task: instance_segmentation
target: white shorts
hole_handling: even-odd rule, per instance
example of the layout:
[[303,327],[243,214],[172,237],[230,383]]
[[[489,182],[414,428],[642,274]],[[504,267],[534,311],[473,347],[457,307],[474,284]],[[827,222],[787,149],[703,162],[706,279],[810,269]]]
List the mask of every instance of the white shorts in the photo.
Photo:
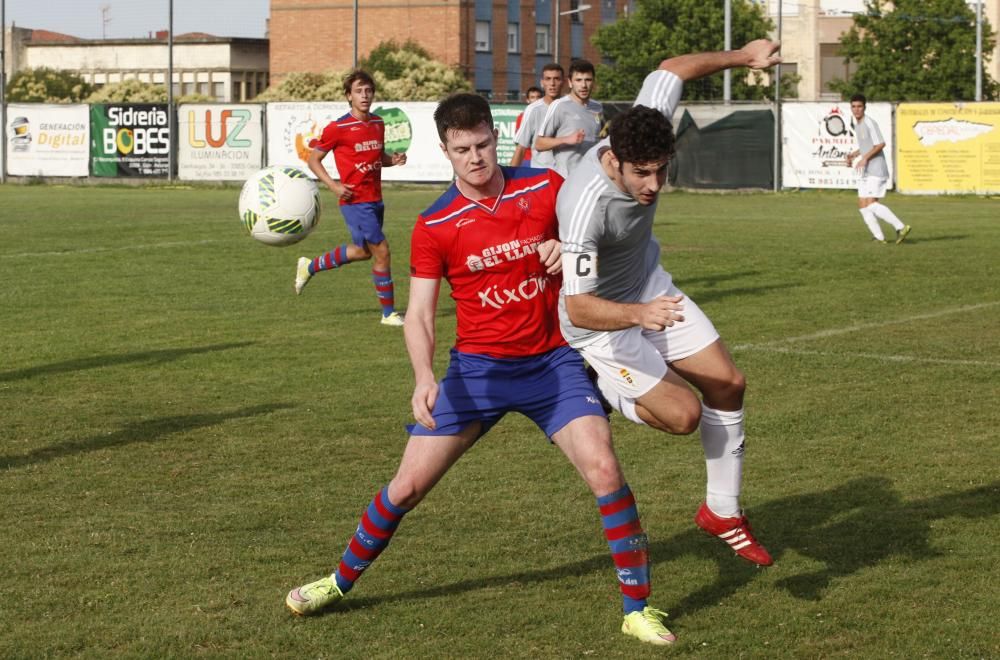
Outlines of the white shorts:
[[[645,330],[638,326],[622,330],[599,333],[596,339],[578,350],[599,375],[599,382],[603,390],[609,387],[626,399],[636,399],[652,389],[667,373],[669,363],[691,356],[718,340],[719,334],[703,311],[690,299],[685,296],[681,313],[686,319],[660,331]],[[671,276],[657,266],[640,298],[644,302],[663,295],[685,295],[672,284]]]
[[879,177],[866,174],[859,179],[858,184],[858,198],[869,198],[880,199],[884,197],[888,188],[889,181],[887,177]]

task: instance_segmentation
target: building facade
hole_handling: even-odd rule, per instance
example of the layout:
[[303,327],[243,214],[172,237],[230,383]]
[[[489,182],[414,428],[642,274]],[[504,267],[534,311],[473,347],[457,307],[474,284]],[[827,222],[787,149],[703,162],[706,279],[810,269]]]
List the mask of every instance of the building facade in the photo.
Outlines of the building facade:
[[461,70],[477,90],[495,100],[518,100],[526,88],[537,83],[543,65],[558,60],[565,68],[573,58],[585,58],[597,64],[601,56],[590,40],[600,26],[615,21],[627,11],[628,0],[440,0],[358,0],[356,4],[347,0],[272,0],[269,30],[271,41],[271,77],[277,81],[291,72],[345,70],[381,43],[392,40],[400,44],[413,40],[436,59]]
[[[6,66],[8,76],[23,69],[44,67],[73,71],[89,83],[97,87],[130,79],[157,84],[165,84],[169,60],[167,32],[159,32],[145,39],[86,40],[44,30],[35,30],[15,27],[8,30]],[[230,38],[198,33],[176,35],[173,45],[173,92],[176,97],[197,93],[224,102],[249,101],[269,86],[269,41],[264,39]]]

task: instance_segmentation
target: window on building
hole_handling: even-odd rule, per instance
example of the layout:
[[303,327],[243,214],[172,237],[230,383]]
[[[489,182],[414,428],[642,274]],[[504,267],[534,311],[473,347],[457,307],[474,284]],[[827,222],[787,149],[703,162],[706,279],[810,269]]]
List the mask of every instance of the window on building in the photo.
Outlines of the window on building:
[[576,12],[571,14],[570,13],[572,23],[581,24],[583,23],[583,11],[575,11],[579,10],[581,5],[580,0],[570,0],[570,10]]
[[491,49],[490,21],[476,21],[475,28],[475,50],[478,52],[489,52]]
[[551,53],[550,25],[536,25],[535,32],[535,52],[538,54],[547,54]]
[[212,95],[216,100],[221,101],[225,101],[227,100],[224,95],[224,82],[213,82],[212,85],[213,90]]
[[519,23],[507,23],[507,53],[520,53],[520,32]]
[[820,44],[820,80],[822,93],[832,93],[829,84],[834,78],[849,81],[858,67],[853,61],[849,65],[839,53],[841,46],[838,42],[830,44]]
[[480,89],[476,89],[476,93],[488,100],[493,100],[493,94],[492,90]]

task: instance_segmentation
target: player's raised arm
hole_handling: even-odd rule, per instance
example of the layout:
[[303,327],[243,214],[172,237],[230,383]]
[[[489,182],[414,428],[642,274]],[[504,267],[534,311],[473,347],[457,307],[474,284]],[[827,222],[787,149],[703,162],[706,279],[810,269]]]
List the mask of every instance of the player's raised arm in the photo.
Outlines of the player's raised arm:
[[659,67],[672,73],[684,81],[693,80],[731,68],[744,67],[755,69],[765,69],[781,62],[781,57],[776,54],[780,47],[780,43],[766,39],[760,39],[750,42],[738,50],[686,54],[664,60]]

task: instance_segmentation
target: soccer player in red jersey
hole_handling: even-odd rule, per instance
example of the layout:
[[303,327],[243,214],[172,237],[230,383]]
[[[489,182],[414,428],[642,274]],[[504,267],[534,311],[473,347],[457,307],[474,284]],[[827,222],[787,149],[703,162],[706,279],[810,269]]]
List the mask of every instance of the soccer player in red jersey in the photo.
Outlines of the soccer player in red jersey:
[[[457,182],[418,218],[411,240],[411,283],[405,337],[416,381],[411,403],[415,421],[395,477],[372,499],[334,574],[290,591],[285,603],[295,614],[314,614],[340,601],[389,542],[405,514],[418,504],[459,458],[508,412],[519,412],[531,418],[565,454],[594,493],[618,578],[624,609],[623,632],[650,644],[669,645],[676,639],[662,623],[664,613],[647,605],[650,588],[647,542],[632,495],[613,449],[609,424],[579,355],[562,338],[556,311],[561,281],[555,201],[563,179],[552,170],[500,167],[497,162],[497,136],[488,102],[473,94],[455,94],[439,104],[435,119],[443,150],[453,167]],[[442,280],[448,280],[457,310],[457,336],[445,377],[438,383],[433,372],[437,304]]]
[[[391,273],[389,244],[383,232],[384,212],[381,189],[381,168],[405,164],[406,153],[388,154],[384,149],[384,122],[370,111],[375,92],[375,82],[369,74],[361,70],[354,70],[344,80],[344,91],[350,106],[350,111],[325,127],[320,138],[313,141],[308,163],[310,169],[339,199],[340,208],[351,236],[352,244],[344,244],[316,258],[300,257],[297,264],[295,290],[298,295],[316,272],[342,267],[351,262],[372,259],[372,278],[382,310],[381,324],[392,326],[403,326],[403,317],[394,310],[394,289]],[[333,179],[322,164],[322,159],[332,150],[340,182]]]

